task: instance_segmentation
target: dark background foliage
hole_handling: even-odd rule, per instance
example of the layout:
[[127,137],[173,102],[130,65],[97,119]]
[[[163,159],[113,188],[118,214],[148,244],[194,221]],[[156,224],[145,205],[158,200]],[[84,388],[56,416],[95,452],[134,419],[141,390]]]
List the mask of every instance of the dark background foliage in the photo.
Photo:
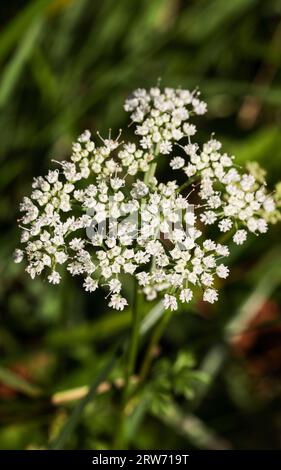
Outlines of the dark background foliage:
[[[254,159],[266,168],[270,185],[280,180],[281,158],[281,0],[102,0],[50,0],[14,1],[0,3],[1,20],[0,43],[0,127],[1,131],[0,214],[1,233],[0,256],[1,281],[0,286],[0,448],[46,448],[68,419],[75,401],[56,400],[58,390],[81,394],[107,356],[112,344],[130,325],[130,312],[108,312],[102,293],[90,296],[83,293],[79,283],[67,277],[59,287],[50,287],[43,278],[31,282],[22,266],[12,264],[12,253],[18,242],[18,204],[24,194],[29,194],[32,177],[43,173],[50,167],[52,158],[59,160],[69,155],[72,140],[87,127],[106,136],[110,126],[114,135],[121,126],[125,136],[132,133],[122,106],[125,98],[134,88],[154,86],[160,78],[164,86],[200,87],[209,109],[207,117],[201,120],[200,139],[207,138],[214,131],[227,151],[236,154],[239,164]],[[174,316],[157,350],[158,359],[148,377],[142,396],[151,398],[148,407],[144,398],[132,417],[128,431],[131,446],[137,448],[223,448],[256,449],[280,448],[281,422],[280,393],[281,354],[280,295],[281,266],[280,227],[274,226],[266,237],[250,239],[248,244],[234,251],[231,259],[232,275],[224,284],[219,302],[211,308],[198,302],[190,313],[182,311]],[[120,370],[115,370],[110,380],[110,390],[99,394],[83,411],[77,428],[68,437],[66,448],[109,448],[112,444],[119,394]],[[169,170],[163,162],[163,174]],[[133,287],[128,283],[128,296]]]

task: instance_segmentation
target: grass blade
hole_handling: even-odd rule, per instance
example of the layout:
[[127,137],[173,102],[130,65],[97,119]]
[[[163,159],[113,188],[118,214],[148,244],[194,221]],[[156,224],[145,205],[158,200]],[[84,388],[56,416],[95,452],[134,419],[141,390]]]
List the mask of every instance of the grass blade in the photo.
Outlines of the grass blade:
[[3,107],[5,105],[14,89],[21,72],[33,49],[37,41],[42,29],[42,18],[40,22],[38,19],[30,26],[21,43],[10,62],[9,62],[4,71],[0,84],[0,107]]
[[35,0],[27,5],[15,18],[6,28],[1,34],[0,51],[0,60],[5,57],[13,46],[19,39],[24,32],[28,27],[32,21],[36,21],[39,14],[44,13],[47,8],[52,3],[52,0]]
[[79,422],[82,413],[87,404],[93,399],[96,394],[97,388],[107,377],[110,372],[113,368],[117,361],[122,350],[119,346],[112,355],[109,360],[94,379],[92,383],[86,396],[80,400],[74,408],[70,416],[58,437],[50,444],[49,448],[54,450],[63,449],[69,438]]
[[0,367],[0,382],[5,385],[19,392],[23,393],[28,396],[33,397],[40,396],[41,392],[39,388],[33,385],[22,377],[21,377],[13,372],[4,368],[5,367]]

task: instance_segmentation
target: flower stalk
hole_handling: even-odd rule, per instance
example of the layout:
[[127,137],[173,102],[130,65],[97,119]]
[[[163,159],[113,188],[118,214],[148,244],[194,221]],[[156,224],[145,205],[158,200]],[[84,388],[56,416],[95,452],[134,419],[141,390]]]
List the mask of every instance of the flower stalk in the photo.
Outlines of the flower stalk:
[[147,348],[144,357],[141,367],[139,377],[139,382],[144,383],[150,369],[153,360],[155,348],[156,348],[158,344],[160,339],[164,333],[165,329],[167,326],[171,317],[172,311],[170,310],[165,310],[162,316],[157,325],[156,325],[151,337]]
[[140,296],[138,290],[138,285],[136,281],[134,284],[134,297],[132,311],[132,327],[129,346],[127,357],[127,362],[125,378],[124,396],[126,400],[129,393],[130,383],[130,379],[135,370],[140,332],[141,313],[140,304]]
[[134,282],[134,297],[132,307],[132,321],[131,332],[129,342],[128,351],[125,355],[126,364],[125,367],[125,382],[122,394],[121,405],[117,430],[115,437],[115,448],[122,449],[126,448],[126,428],[127,406],[130,396],[131,379],[135,371],[136,362],[140,335],[141,312],[140,305],[140,299],[137,282]]

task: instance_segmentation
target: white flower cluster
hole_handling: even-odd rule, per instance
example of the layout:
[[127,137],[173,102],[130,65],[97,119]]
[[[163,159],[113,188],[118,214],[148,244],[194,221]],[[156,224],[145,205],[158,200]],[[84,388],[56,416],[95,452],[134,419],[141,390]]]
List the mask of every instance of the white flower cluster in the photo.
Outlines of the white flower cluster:
[[225,232],[234,231],[233,240],[238,245],[246,241],[248,231],[258,234],[266,232],[268,228],[267,221],[269,217],[275,210],[275,203],[273,197],[268,194],[265,185],[258,182],[251,173],[242,173],[235,164],[234,158],[220,152],[221,143],[215,139],[211,139],[204,145],[201,151],[197,144],[189,144],[183,147],[183,151],[187,159],[187,166],[185,159],[181,166],[187,177],[198,180],[200,197],[205,206],[204,210],[200,215],[200,221],[206,225],[217,224],[220,231]]
[[[230,271],[220,260],[229,255],[229,248],[220,242],[219,232],[231,232],[234,243],[241,244],[245,242],[248,232],[265,233],[270,214],[276,209],[273,198],[267,194],[265,186],[257,182],[253,175],[241,172],[235,165],[234,158],[220,152],[221,144],[213,138],[201,148],[190,141],[197,129],[188,120],[194,114],[204,114],[207,105],[198,99],[198,93],[181,90],[154,88],[148,91],[139,89],[126,101],[125,108],[137,124],[136,133],[140,138],[140,149],[136,143],[124,143],[110,137],[102,140],[102,145],[95,144],[89,131],[85,131],[73,145],[73,151],[69,161],[57,162],[61,170],[49,171],[46,177],[34,178],[32,194],[24,199],[19,209],[24,213],[20,223],[22,230],[21,242],[25,244],[24,250],[17,249],[14,256],[15,262],[21,262],[25,255],[28,262],[26,270],[32,278],[47,270],[49,283],[56,284],[60,283],[62,266],[73,276],[83,276],[83,286],[86,292],[93,292],[99,287],[106,287],[109,293],[109,306],[122,311],[128,302],[121,293],[125,275],[133,275],[149,301],[162,294],[165,308],[176,310],[179,303],[189,303],[193,297],[194,289],[201,288],[204,301],[212,303],[217,300],[216,278],[226,279]],[[184,171],[187,180],[180,188],[176,181],[165,183],[159,182],[154,175],[155,165],[160,154],[173,154],[173,144],[185,138],[188,144],[180,146],[182,156],[173,156],[170,161],[171,169]],[[218,240],[211,240],[207,233],[208,225],[218,226]],[[196,194],[196,205],[191,205],[189,196],[192,192]],[[195,185],[189,193],[185,190],[193,181]]]
[[141,136],[140,145],[143,149],[146,149],[151,152],[156,146],[159,154],[169,154],[172,150],[172,146],[173,142],[178,141],[185,136],[191,136],[195,134],[196,130],[195,126],[188,123],[189,117],[195,114],[200,115],[205,113],[207,109],[206,103],[198,99],[199,93],[198,91],[191,92],[187,90],[169,88],[165,88],[163,92],[157,87],[148,90],[142,89],[136,90],[130,98],[125,102],[125,110],[131,113],[131,118],[136,125],[136,134]]

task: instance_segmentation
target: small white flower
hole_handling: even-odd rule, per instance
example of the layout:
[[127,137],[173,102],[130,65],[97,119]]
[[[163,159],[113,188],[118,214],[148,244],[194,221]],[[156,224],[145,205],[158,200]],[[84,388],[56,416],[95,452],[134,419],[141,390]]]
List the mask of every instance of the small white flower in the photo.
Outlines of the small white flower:
[[74,238],[74,239],[70,241],[69,245],[72,249],[76,251],[80,251],[84,247],[85,241],[80,238]]
[[268,197],[264,200],[263,205],[263,207],[266,213],[269,213],[274,211],[276,207],[275,203],[273,199],[269,197]]
[[186,303],[190,302],[193,296],[193,291],[192,293],[191,289],[185,288],[187,289],[183,289],[180,294],[180,298],[181,302],[186,302]]
[[189,164],[184,168],[184,170],[185,174],[189,177],[193,176],[195,175],[197,170],[195,165]]
[[192,136],[195,135],[196,131],[196,127],[193,124],[185,123],[183,125],[183,130],[184,134],[188,136]]
[[115,178],[111,178],[110,182],[111,186],[114,191],[118,191],[123,185],[124,187],[124,180],[120,178],[116,177]]
[[221,232],[226,232],[230,230],[233,224],[231,220],[229,219],[224,219],[220,221],[218,225]]
[[94,292],[98,287],[98,282],[90,277],[91,276],[87,276],[84,281],[83,286],[86,292]]
[[200,279],[203,285],[206,286],[210,287],[212,286],[214,281],[213,277],[210,273],[204,272],[203,273]]
[[216,266],[216,262],[214,256],[212,255],[208,255],[203,258],[204,265],[208,268],[210,269],[215,267]]
[[252,232],[256,232],[258,228],[258,223],[257,219],[256,219],[252,217],[247,221],[247,226],[249,231]]
[[57,251],[55,254],[55,259],[58,264],[64,264],[65,262],[68,258],[67,254],[65,252],[61,251]]
[[208,251],[214,251],[216,249],[216,245],[214,241],[208,239],[204,241],[203,244],[204,249]]
[[206,211],[205,213],[201,214],[200,219],[203,223],[207,225],[211,225],[214,224],[217,219],[217,216],[215,212],[213,211]]
[[109,288],[111,292],[115,294],[119,294],[121,290],[121,282],[117,279],[112,279],[109,283]]
[[216,272],[218,276],[219,277],[224,279],[228,277],[229,273],[229,268],[222,264],[221,264],[217,267]]
[[216,253],[221,256],[225,257],[229,256],[229,250],[227,246],[219,244],[217,244],[216,249]]
[[13,258],[15,263],[21,263],[21,262],[23,259],[23,255],[24,255],[22,250],[18,249],[17,248],[14,252]]
[[51,284],[55,284],[55,285],[60,283],[61,278],[60,274],[56,271],[52,271],[52,273],[48,276],[48,280]]
[[91,134],[89,130],[85,130],[83,133],[83,134],[80,135],[78,139],[79,142],[84,143],[89,141],[91,137]]
[[46,178],[50,184],[51,184],[55,183],[58,179],[59,174],[58,170],[51,171],[51,169],[46,177]]
[[133,188],[131,192],[132,197],[138,199],[142,198],[148,194],[149,190],[146,184],[143,182],[139,180],[137,182],[133,184]]
[[166,309],[171,309],[172,311],[177,310],[178,306],[177,301],[175,296],[171,295],[165,294],[163,302],[165,310]]
[[241,229],[243,230],[238,230],[233,237],[233,240],[237,245],[241,245],[245,242],[247,238],[247,234],[246,230]]
[[150,148],[152,145],[152,140],[150,136],[144,136],[140,141],[140,146],[141,144],[142,148],[146,149],[150,149]]
[[144,286],[149,284],[150,279],[150,275],[148,273],[144,272],[139,272],[141,273],[136,274],[136,276],[138,280],[140,286]]
[[197,100],[199,99],[194,99],[192,102],[194,109],[195,113],[199,115],[205,114],[207,110],[207,104],[202,101]]
[[127,300],[118,294],[113,294],[110,299],[109,306],[117,310],[124,310],[124,307],[128,305],[128,304]]
[[173,170],[177,170],[183,167],[185,163],[185,160],[181,157],[175,157],[171,160],[170,165]]
[[203,295],[203,300],[212,304],[216,301],[218,300],[218,294],[216,290],[210,288],[206,290],[205,291]]
[[162,141],[164,142],[161,142],[159,147],[160,153],[165,154],[169,154],[172,150],[172,146],[171,142],[167,141]]
[[257,230],[261,233],[266,233],[268,230],[268,226],[267,222],[263,219],[259,219],[257,222]]

